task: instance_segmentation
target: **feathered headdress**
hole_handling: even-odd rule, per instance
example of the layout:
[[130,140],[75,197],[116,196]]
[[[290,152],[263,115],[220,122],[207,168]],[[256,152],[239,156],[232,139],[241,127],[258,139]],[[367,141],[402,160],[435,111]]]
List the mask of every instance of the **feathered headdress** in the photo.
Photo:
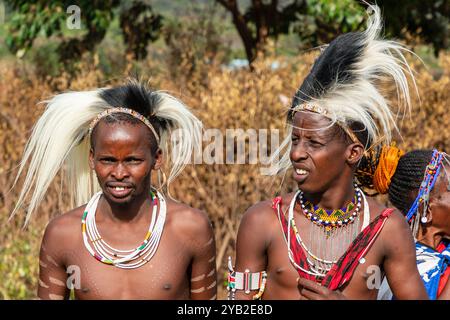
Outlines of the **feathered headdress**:
[[[168,186],[190,160],[193,149],[201,143],[201,123],[182,102],[167,93],[160,91],[153,91],[146,86],[134,80],[131,80],[125,85],[114,88],[103,88],[92,91],[62,93],[45,102],[46,109],[33,128],[31,136],[27,142],[17,176],[13,186],[17,184],[20,177],[24,174],[25,178],[16,206],[11,214],[12,218],[29,198],[25,226],[44,197],[49,186],[59,171],[63,171],[63,177],[67,179],[67,183],[71,205],[75,207],[85,203],[100,189],[88,162],[90,147],[90,126],[105,111],[121,112],[116,108],[123,108],[134,114],[143,121],[147,120],[150,126],[154,128],[155,138],[159,147],[167,157],[172,150],[173,159],[170,172],[166,182]],[[171,133],[178,129],[183,133],[171,138]],[[176,146],[171,147],[171,142],[175,142]]]
[[[392,132],[398,129],[396,122],[398,115],[410,112],[411,104],[408,83],[408,75],[412,80],[415,88],[417,89],[412,72],[403,54],[404,51],[410,51],[397,42],[380,39],[382,20],[378,6],[368,6],[374,12],[369,16],[367,29],[363,32],[354,32],[341,35],[331,42],[316,60],[311,70],[294,96],[287,118],[288,128],[288,134],[278,150],[274,153],[271,174],[284,173],[290,166],[289,151],[291,144],[292,120],[295,112],[302,111],[316,112],[325,116],[331,120],[331,125],[338,124],[354,142],[359,141],[358,134],[364,132],[368,143],[364,143],[366,150],[370,150],[377,146],[390,144]],[[388,101],[380,88],[380,83],[388,78],[395,83],[398,100],[398,106],[394,108]]]

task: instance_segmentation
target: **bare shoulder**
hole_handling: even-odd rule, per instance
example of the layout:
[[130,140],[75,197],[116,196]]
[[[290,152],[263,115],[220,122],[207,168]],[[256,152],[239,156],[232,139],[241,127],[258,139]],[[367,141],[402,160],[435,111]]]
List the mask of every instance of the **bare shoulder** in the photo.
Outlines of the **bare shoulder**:
[[397,220],[400,214],[400,218],[402,216],[401,214],[396,208],[392,207],[388,207],[379,201],[375,198],[370,196],[366,196],[366,199],[369,205],[370,213],[370,221],[372,221],[379,216],[385,211],[388,209],[394,209],[394,211],[390,216],[388,220],[391,220],[392,216],[396,216],[395,220]]
[[[277,213],[273,207],[273,200],[265,200],[257,203],[248,208],[241,219],[239,230],[240,233],[250,233],[261,234],[261,230],[263,230],[264,237],[268,240],[271,238],[274,232],[279,229],[279,223]],[[294,193],[290,193],[282,196],[277,199],[281,201],[281,208],[282,214],[286,213]]]
[[208,216],[204,211],[197,209],[191,207],[186,204],[167,199],[167,218],[166,223],[169,228],[174,228],[180,233],[187,235],[199,235],[199,233],[208,233],[212,230],[212,226],[210,220]]
[[51,219],[47,225],[45,231],[44,239],[54,241],[60,239],[66,239],[74,235],[79,233],[81,229],[81,221],[85,206],[81,206]]
[[370,220],[372,221],[379,216],[388,209],[393,209],[393,211],[390,215],[385,224],[385,228],[389,229],[403,226],[407,225],[405,218],[397,208],[391,207],[387,207],[372,197],[367,197],[368,202],[370,210]]
[[[385,223],[385,225],[381,234],[384,234],[389,237],[394,236],[394,232],[402,232],[406,231],[410,232],[408,224],[406,221],[405,216],[397,209],[392,207],[389,209],[393,209],[393,211],[388,218]],[[388,207],[380,203],[373,198],[367,196],[367,200],[369,204],[370,210],[370,220],[372,221],[383,213]]]
[[403,241],[407,240],[407,238],[412,238],[412,234],[409,226],[404,216],[399,210],[394,208],[394,210],[389,217],[386,222],[381,234],[385,238],[387,243],[391,243],[396,240]]
[[[386,255],[397,254],[400,247],[401,248],[405,248],[405,244],[410,242],[411,246],[414,242],[414,241],[409,225],[406,220],[404,215],[396,208],[392,208],[393,210],[392,212],[386,220],[383,228],[380,233],[379,237],[383,250]],[[377,217],[387,208],[383,206],[383,209],[376,213]]]
[[249,230],[258,228],[259,229],[266,229],[277,220],[273,210],[271,206],[271,201],[266,201],[262,201],[255,204],[248,208],[245,212],[241,220],[240,225],[240,230],[242,229]]

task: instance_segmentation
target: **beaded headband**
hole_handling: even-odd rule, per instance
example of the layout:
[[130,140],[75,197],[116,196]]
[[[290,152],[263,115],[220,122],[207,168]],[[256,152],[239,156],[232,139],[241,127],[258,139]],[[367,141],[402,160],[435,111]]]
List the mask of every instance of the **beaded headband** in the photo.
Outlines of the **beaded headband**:
[[419,204],[423,202],[426,206],[429,200],[429,195],[434,186],[436,182],[443,164],[444,153],[439,151],[435,149],[433,152],[432,158],[425,170],[424,177],[420,186],[419,192],[413,204],[406,215],[406,218],[409,222],[417,212],[419,207]]
[[154,128],[148,119],[139,113],[131,109],[126,108],[122,107],[114,107],[116,108],[111,108],[100,113],[93,119],[89,126],[89,135],[90,137],[94,128],[98,123],[101,119],[111,114],[118,113],[123,113],[128,114],[141,121],[151,130],[154,135],[156,139],[158,144],[159,144],[160,141],[159,136]]
[[[302,103],[292,108],[294,112],[294,113],[298,111],[308,111],[323,115],[324,116],[328,118],[332,119],[326,109],[311,103]],[[340,127],[341,127],[354,143],[360,143],[362,144],[357,137],[353,132],[348,126],[341,122],[337,122]]]

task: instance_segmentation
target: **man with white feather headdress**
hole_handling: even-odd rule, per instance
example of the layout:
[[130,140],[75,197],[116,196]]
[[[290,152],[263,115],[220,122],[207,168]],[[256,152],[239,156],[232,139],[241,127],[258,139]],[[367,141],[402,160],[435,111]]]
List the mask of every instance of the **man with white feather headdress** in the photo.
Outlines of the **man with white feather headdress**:
[[[163,192],[189,161],[193,150],[201,141],[201,123],[182,102],[162,91],[155,91],[134,79],[123,85],[89,91],[61,93],[48,101],[43,115],[38,119],[25,150],[18,176],[26,175],[14,214],[28,202],[26,223],[43,198],[53,178],[61,169],[67,179],[68,190],[74,209],[53,219],[46,228],[41,247],[38,296],[42,299],[67,299],[73,287],[76,299],[216,299],[215,243],[211,225],[205,213],[165,197]],[[167,160],[172,142],[171,132],[183,132],[176,139],[176,151],[171,162]],[[164,179],[163,160],[172,165],[168,178]],[[152,173],[158,173],[161,184],[158,188],[152,184]]]
[[229,260],[229,299],[376,299],[379,283],[385,274],[397,299],[426,299],[427,295],[416,267],[413,237],[403,216],[396,210],[385,207],[363,193],[362,187],[373,187],[373,177],[376,170],[383,172],[382,150],[390,145],[392,131],[397,129],[396,112],[381,89],[384,80],[392,80],[396,87],[399,100],[398,111],[403,107],[410,108],[408,77],[415,81],[402,52],[406,49],[398,43],[380,39],[381,17],[378,6],[372,6],[367,31],[343,34],[330,43],[319,56],[294,97],[287,116],[288,135],[274,156],[273,174],[283,173],[292,168],[293,178],[298,186],[298,191],[277,197],[272,201],[261,202],[248,209],[241,222],[237,238],[235,267]]

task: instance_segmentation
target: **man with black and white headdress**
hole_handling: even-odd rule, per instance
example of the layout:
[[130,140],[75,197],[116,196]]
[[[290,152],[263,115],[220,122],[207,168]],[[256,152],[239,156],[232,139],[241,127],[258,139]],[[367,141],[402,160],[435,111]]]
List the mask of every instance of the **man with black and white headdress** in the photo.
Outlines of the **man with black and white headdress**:
[[396,210],[385,207],[363,193],[362,187],[370,187],[374,171],[384,169],[378,166],[380,150],[390,144],[392,131],[397,129],[396,113],[381,89],[382,80],[391,80],[395,84],[399,98],[398,108],[411,108],[407,75],[413,77],[402,53],[404,49],[399,43],[380,39],[381,16],[378,7],[370,6],[374,12],[369,18],[367,31],[343,34],[332,41],[320,55],[294,97],[287,116],[288,135],[275,155],[274,174],[283,173],[292,168],[298,191],[259,203],[248,209],[241,222],[237,238],[236,266],[229,262],[229,297],[241,299],[377,299],[378,284],[385,274],[397,299],[427,299],[426,293],[415,264],[414,242],[404,217]]
[[[44,112],[37,122],[25,150],[19,174],[25,173],[25,179],[14,214],[29,200],[26,223],[43,198],[49,185],[59,170],[63,170],[74,209],[53,219],[46,228],[41,248],[38,296],[42,299],[68,299],[72,285],[77,299],[216,299],[215,243],[211,225],[205,213],[165,197],[163,192],[189,161],[194,147],[201,143],[201,123],[182,102],[167,93],[151,90],[144,84],[131,80],[125,85],[91,91],[62,93],[49,100]],[[171,142],[170,133],[180,130],[184,133],[178,136],[170,173],[166,180],[162,168],[164,159],[168,159]],[[158,173],[160,186],[152,185],[152,173]]]

